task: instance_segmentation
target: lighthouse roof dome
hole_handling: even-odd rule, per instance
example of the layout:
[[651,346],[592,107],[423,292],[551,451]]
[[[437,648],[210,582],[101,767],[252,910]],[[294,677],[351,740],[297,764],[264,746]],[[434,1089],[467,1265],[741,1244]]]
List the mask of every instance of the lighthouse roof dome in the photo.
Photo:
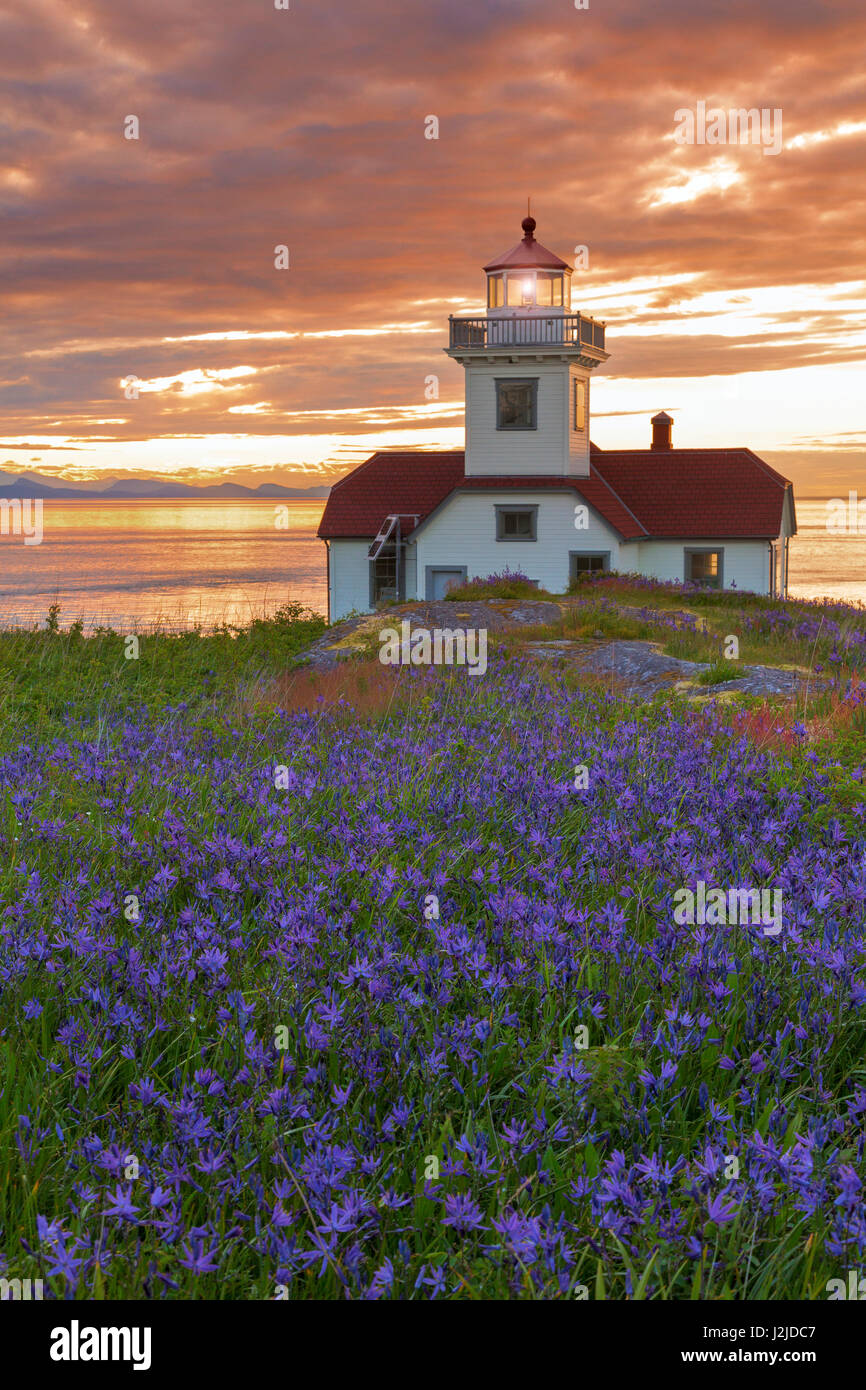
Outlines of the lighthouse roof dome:
[[483,267],[486,273],[507,269],[529,269],[572,270],[571,266],[536,240],[534,234],[537,223],[533,217],[527,216],[522,223],[524,237],[519,243],[501,256]]

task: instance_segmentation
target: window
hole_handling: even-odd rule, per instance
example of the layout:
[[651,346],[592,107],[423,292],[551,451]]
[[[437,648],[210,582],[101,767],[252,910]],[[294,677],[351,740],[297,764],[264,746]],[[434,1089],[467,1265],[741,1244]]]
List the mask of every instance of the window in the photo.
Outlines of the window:
[[388,600],[396,600],[398,596],[397,561],[396,555],[393,550],[390,554],[383,554],[370,563],[370,595],[372,604]]
[[537,506],[528,507],[510,506],[496,506],[496,541],[535,541],[537,537]]
[[686,580],[712,588],[723,588],[723,550],[701,549],[685,549],[685,564],[684,571]]
[[498,379],[496,383],[497,399],[497,430],[527,430],[536,428],[537,412],[537,379]]
[[[488,307],[501,307],[507,301],[507,305],[514,308],[551,307],[562,307],[564,302],[563,274],[554,272],[536,272],[528,269],[511,271],[506,276],[494,275],[488,276]],[[494,288],[494,281],[498,282]]]
[[488,307],[493,308],[498,308],[504,306],[505,301],[504,282],[504,277],[501,273],[488,276]]
[[574,579],[584,575],[588,575],[602,572],[608,570],[610,565],[610,552],[587,552],[570,552],[570,578]]
[[535,273],[530,271],[521,272],[516,271],[508,274],[507,281],[507,302],[509,307],[531,307],[535,301]]
[[586,426],[586,384],[583,380],[575,379],[574,384],[574,431],[584,431]]
[[539,307],[560,307],[563,303],[563,278],[561,274],[539,272],[537,276],[536,291],[536,302]]

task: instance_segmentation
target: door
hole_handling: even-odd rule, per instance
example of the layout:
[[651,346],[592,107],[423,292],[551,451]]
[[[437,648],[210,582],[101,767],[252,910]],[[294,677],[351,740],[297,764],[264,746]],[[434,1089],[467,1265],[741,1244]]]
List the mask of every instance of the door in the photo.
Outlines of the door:
[[466,576],[466,569],[460,567],[448,568],[430,567],[427,589],[427,598],[433,600],[440,600],[444,598],[450,588],[462,584]]

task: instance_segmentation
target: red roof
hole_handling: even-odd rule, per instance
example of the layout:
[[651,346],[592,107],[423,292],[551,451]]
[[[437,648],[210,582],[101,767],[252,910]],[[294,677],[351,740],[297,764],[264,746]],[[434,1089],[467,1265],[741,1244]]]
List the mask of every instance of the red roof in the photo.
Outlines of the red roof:
[[748,449],[603,451],[591,445],[590,476],[576,479],[555,475],[508,475],[464,476],[464,451],[444,453],[399,452],[375,454],[332,488],[317,534],[323,539],[374,538],[387,514],[401,513],[403,535],[408,535],[454,491],[503,490],[570,490],[583,499],[625,540],[647,538],[720,539],[774,539],[781,531],[783,502],[789,483]]
[[528,217],[522,223],[525,234],[523,239],[503,256],[483,267],[485,273],[503,269],[544,268],[558,270],[572,270],[570,265],[536,241],[533,234],[536,224],[534,218]]
[[501,257],[483,267],[485,273],[505,269],[536,269],[541,268],[557,270],[572,270],[571,266],[535,240],[529,242],[525,239]]
[[414,515],[424,518],[459,485],[464,475],[464,451],[450,453],[396,452],[378,452],[332,487],[318,530],[318,535],[323,539],[357,537],[366,539],[375,537],[385,517],[399,512],[405,516],[401,529],[404,535],[414,528]]
[[789,482],[747,448],[733,449],[695,449],[600,451],[592,453],[592,463],[629,510],[636,515],[653,538],[774,539],[781,532],[783,504]]

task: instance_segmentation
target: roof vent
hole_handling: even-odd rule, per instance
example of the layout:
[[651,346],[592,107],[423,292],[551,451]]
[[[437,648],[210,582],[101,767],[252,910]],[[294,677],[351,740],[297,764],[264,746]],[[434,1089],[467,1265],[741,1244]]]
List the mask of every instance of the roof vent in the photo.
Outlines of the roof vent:
[[652,450],[672,450],[672,428],[673,420],[664,410],[652,417]]

